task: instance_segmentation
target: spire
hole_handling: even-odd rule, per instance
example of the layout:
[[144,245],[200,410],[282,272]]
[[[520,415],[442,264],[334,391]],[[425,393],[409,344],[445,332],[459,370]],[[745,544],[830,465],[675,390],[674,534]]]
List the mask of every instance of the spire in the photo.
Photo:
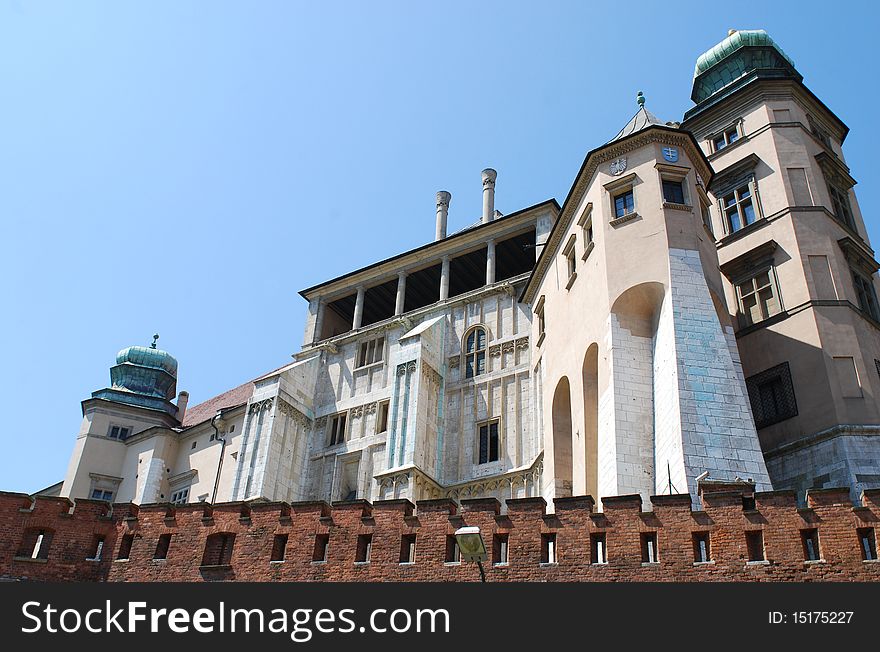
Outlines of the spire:
[[618,133],[610,142],[616,141],[653,125],[669,126],[667,124],[648,111],[645,106],[646,99],[642,91],[638,91],[636,98],[639,109],[629,122]]

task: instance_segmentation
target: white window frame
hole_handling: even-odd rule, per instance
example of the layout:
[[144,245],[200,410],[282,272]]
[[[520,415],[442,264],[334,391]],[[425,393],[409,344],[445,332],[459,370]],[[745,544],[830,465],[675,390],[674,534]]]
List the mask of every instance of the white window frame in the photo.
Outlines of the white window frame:
[[[741,329],[746,327],[763,322],[777,314],[783,312],[784,308],[775,266],[771,263],[752,269],[747,273],[737,277],[733,283]],[[740,287],[740,285],[752,281],[752,290],[749,294],[758,294],[761,289],[769,287],[778,307],[777,311],[766,315],[757,321],[752,321],[750,314],[746,312]],[[769,285],[756,288],[755,279],[765,273],[768,274]]]
[[187,486],[172,491],[171,497],[169,503],[177,505],[183,505],[188,503],[189,494],[191,486],[187,485]]

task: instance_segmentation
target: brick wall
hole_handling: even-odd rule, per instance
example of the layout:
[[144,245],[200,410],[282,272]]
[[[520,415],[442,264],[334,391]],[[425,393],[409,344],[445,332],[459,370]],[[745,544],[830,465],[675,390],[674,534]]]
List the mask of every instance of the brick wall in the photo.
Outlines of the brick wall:
[[[689,495],[654,496],[652,512],[643,512],[639,495],[604,498],[604,512],[595,512],[592,497],[558,498],[554,514],[547,514],[543,498],[508,500],[505,514],[495,498],[462,501],[460,507],[448,500],[422,501],[416,505],[404,500],[342,503],[331,507],[324,502],[192,504],[183,506],[115,504],[80,499],[75,506],[66,499],[0,492],[0,579],[108,581],[201,581],[224,580],[259,581],[479,581],[476,564],[446,563],[447,536],[463,525],[480,526],[491,555],[494,534],[508,535],[509,565],[486,564],[487,581],[880,581],[880,562],[864,561],[856,530],[874,527],[880,539],[880,490],[865,491],[858,507],[851,504],[848,489],[825,489],[809,492],[807,509],[797,509],[794,492],[754,493],[754,505],[745,503],[742,491],[704,492],[702,511],[693,511]],[[203,565],[208,536],[223,533],[235,534],[229,564]],[[747,531],[762,530],[767,561],[748,564]],[[801,530],[817,528],[822,561],[806,563]],[[711,562],[695,565],[693,534],[709,532]],[[541,564],[541,534],[556,534],[557,564]],[[608,564],[590,564],[593,535],[606,534]],[[643,563],[642,534],[656,533],[659,563]],[[33,542],[37,531],[52,533],[45,559],[32,559]],[[416,534],[415,562],[400,564],[402,536]],[[359,535],[373,535],[369,563],[355,563]],[[284,561],[271,561],[276,535],[288,535]],[[329,536],[325,561],[313,561],[317,534]],[[171,534],[166,560],[153,559],[161,535]],[[105,538],[102,560],[91,561],[97,536]],[[129,560],[117,560],[125,535],[131,535]],[[222,538],[212,537],[210,546],[218,546]]]

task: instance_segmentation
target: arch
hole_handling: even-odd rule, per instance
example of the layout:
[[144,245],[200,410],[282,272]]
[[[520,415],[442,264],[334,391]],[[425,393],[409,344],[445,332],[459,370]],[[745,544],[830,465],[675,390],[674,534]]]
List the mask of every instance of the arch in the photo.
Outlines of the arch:
[[572,496],[572,427],[570,385],[568,378],[563,376],[558,383],[553,397],[552,408],[552,417],[555,497]]
[[658,282],[646,282],[631,287],[620,294],[613,303],[611,310],[618,318],[620,324],[634,335],[645,337],[653,336],[660,310],[665,294],[665,288],[663,284]]
[[598,343],[593,343],[588,348],[585,354],[582,367],[582,376],[584,423],[584,465],[586,493],[598,500],[598,397],[599,393],[598,382]]
[[465,378],[472,378],[486,372],[486,363],[488,343],[488,331],[483,325],[477,325],[468,330],[463,339],[462,349],[464,358]]

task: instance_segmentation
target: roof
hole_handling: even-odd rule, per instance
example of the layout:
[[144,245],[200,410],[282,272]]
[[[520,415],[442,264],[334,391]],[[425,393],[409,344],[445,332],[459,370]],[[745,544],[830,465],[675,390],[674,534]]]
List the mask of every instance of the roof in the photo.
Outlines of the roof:
[[637,112],[633,117],[610,142],[616,141],[653,125],[667,126],[671,126],[658,118],[646,109],[643,103]]
[[182,425],[186,428],[194,426],[211,419],[219,410],[232,408],[245,404],[253,394],[254,381],[247,382],[190,408],[187,408]]
[[739,49],[748,46],[767,46],[772,47],[794,68],[794,62],[773,40],[764,29],[757,30],[734,30],[722,41],[699,56],[696,62],[694,76],[695,78]]

